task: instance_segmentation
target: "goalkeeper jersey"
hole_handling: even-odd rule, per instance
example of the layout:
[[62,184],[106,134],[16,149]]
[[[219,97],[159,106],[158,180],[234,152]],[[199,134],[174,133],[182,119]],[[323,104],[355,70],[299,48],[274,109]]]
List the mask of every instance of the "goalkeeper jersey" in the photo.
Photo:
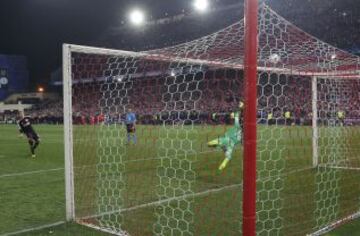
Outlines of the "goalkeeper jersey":
[[234,119],[235,119],[234,123],[234,127],[233,127],[226,132],[222,138],[221,136],[219,142],[221,146],[233,146],[241,142],[242,136],[242,128],[240,122],[240,112],[236,112],[234,115]]

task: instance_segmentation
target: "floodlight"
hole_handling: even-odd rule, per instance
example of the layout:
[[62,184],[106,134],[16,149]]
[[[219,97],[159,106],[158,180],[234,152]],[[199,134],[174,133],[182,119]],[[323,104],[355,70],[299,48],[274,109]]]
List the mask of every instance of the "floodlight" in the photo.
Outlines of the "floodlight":
[[130,14],[130,19],[131,23],[137,26],[139,26],[143,24],[145,20],[145,16],[143,12],[141,10],[137,9],[133,10],[132,10]]
[[207,10],[209,6],[209,4],[208,0],[194,0],[194,4],[193,4],[195,9],[200,12],[203,12]]

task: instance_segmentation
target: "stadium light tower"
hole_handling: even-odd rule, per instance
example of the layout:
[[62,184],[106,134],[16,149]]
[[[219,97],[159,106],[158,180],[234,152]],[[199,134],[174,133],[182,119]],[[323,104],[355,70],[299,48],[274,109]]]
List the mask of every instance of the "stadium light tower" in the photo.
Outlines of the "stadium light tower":
[[209,1],[207,0],[194,0],[194,4],[193,4],[195,9],[200,12],[205,12],[209,7]]
[[129,16],[131,23],[137,26],[140,26],[144,24],[145,20],[145,15],[142,10],[137,9],[135,9],[131,11]]

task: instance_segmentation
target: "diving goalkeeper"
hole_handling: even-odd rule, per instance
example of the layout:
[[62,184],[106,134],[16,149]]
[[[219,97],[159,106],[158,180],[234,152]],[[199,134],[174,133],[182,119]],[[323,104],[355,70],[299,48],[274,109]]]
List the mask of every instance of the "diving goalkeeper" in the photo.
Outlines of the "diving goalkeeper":
[[223,150],[225,154],[225,158],[220,165],[219,168],[220,171],[224,169],[232,158],[232,154],[234,151],[237,144],[242,143],[242,121],[240,125],[240,120],[242,120],[242,113],[244,105],[244,103],[240,101],[239,106],[239,111],[231,114],[231,118],[235,119],[234,120],[234,127],[233,127],[226,132],[223,136],[208,142],[208,146],[211,147],[219,147]]

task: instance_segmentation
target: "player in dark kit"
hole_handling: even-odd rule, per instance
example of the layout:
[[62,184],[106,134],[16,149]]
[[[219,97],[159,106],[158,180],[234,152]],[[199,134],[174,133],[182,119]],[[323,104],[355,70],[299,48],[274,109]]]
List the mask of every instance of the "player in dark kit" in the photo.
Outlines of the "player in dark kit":
[[40,142],[40,139],[38,135],[34,130],[32,127],[32,123],[31,125],[32,120],[30,117],[26,116],[23,115],[25,114],[21,114],[21,118],[18,122],[19,130],[19,132],[25,135],[26,135],[27,138],[29,143],[32,156],[32,158],[35,158],[36,157],[35,152],[35,150],[38,146]]

